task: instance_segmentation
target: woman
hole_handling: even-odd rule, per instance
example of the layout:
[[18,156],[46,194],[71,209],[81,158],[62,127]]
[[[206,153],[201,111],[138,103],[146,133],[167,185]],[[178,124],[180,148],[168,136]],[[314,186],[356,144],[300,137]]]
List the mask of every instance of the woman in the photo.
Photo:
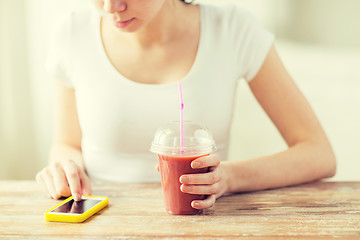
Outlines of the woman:
[[[156,128],[166,122],[178,119],[177,81],[182,81],[185,106],[185,116],[196,122],[204,122],[212,132],[219,149],[218,153],[196,159],[192,163],[193,168],[210,167],[210,172],[205,174],[183,175],[180,179],[182,192],[209,195],[208,199],[192,201],[193,208],[204,209],[214,206],[215,200],[226,193],[254,191],[297,184],[333,176],[336,170],[335,157],[324,131],[309,105],[287,72],[278,56],[273,43],[273,35],[264,30],[249,13],[231,3],[218,5],[204,4],[188,4],[180,0],[93,0],[98,12],[88,11],[75,12],[65,18],[56,29],[47,65],[50,73],[57,79],[56,116],[54,139],[51,150],[49,165],[37,174],[37,180],[48,194],[55,199],[72,194],[76,200],[81,200],[81,194],[92,194],[90,178],[113,181],[158,181],[159,177],[149,166],[155,164],[155,157],[148,150]],[[271,155],[245,161],[227,161],[228,140],[236,85],[241,77],[247,81],[253,94],[278,129],[289,147],[286,151]]]

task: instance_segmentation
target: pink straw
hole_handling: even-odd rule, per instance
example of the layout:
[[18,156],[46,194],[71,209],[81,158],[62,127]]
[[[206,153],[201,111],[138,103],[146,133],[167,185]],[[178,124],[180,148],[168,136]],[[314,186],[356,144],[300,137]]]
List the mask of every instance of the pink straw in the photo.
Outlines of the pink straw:
[[[183,112],[184,106],[183,101],[182,90],[182,86],[180,80],[179,83],[179,88],[180,104],[180,108],[181,106],[180,111],[180,143],[181,147],[185,146],[184,145],[184,127]],[[181,152],[183,152],[183,151],[181,148]]]

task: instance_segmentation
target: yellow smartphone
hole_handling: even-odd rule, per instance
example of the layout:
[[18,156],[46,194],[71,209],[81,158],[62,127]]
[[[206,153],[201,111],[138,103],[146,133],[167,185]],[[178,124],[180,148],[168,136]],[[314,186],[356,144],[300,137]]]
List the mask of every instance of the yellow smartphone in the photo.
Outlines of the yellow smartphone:
[[108,197],[101,196],[97,196],[83,195],[81,201],[74,201],[72,196],[68,198],[59,204],[49,210],[45,212],[45,221],[66,222],[78,223],[84,221],[108,205],[109,201]]

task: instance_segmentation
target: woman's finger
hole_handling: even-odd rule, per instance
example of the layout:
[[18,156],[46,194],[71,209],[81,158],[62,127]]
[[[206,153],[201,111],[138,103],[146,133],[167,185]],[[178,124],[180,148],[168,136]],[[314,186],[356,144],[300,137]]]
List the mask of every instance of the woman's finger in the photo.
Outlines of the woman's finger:
[[186,175],[182,175],[180,178],[180,182],[184,184],[190,185],[197,184],[207,184],[211,185],[216,183],[220,181],[221,180],[221,176],[220,172],[218,168],[215,168],[214,170],[207,173],[191,174]]
[[65,163],[63,168],[70,187],[71,193],[75,201],[80,201],[81,199],[82,192],[81,191],[81,184],[80,179],[78,166],[72,161],[70,160]]
[[69,188],[68,182],[63,169],[61,165],[58,163],[56,163],[52,165],[51,170],[53,178],[55,189],[58,194],[62,196],[67,197],[71,195],[70,186]]
[[191,205],[193,208],[200,209],[206,209],[211,207],[214,206],[216,199],[215,195],[212,195],[210,196],[204,200],[196,200],[192,201]]
[[44,169],[43,169],[41,174],[42,176],[43,181],[45,184],[47,190],[51,197],[55,199],[58,199],[62,196],[56,192],[56,189],[54,185],[53,178],[49,169],[50,168],[46,168]]
[[45,181],[44,181],[42,176],[42,172],[41,170],[38,174],[37,172],[36,179],[37,183],[40,185],[44,193],[48,194],[50,198],[51,197],[53,197],[50,194],[48,189],[47,188]]
[[80,178],[81,178],[81,182],[82,194],[87,195],[91,195],[92,193],[91,181],[87,174],[83,170],[79,170]]
[[190,185],[182,184],[180,187],[181,191],[185,193],[191,194],[206,195],[212,195],[218,193],[219,183],[216,183],[212,185]]
[[216,154],[211,154],[213,155],[203,156],[205,157],[200,157],[196,159],[191,162],[191,167],[194,169],[210,167],[215,167],[219,165],[220,163],[220,157]]

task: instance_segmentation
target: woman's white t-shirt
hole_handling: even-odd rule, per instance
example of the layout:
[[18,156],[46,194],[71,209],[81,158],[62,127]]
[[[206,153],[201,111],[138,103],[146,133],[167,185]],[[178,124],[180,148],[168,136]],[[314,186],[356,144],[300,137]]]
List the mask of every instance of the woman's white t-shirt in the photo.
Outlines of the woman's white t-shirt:
[[[88,174],[94,179],[122,182],[139,182],[160,181],[160,177],[154,168],[158,157],[149,150],[155,131],[160,125],[179,119],[179,105],[178,82],[156,85],[138,83],[124,77],[113,66],[105,53],[100,34],[100,15],[94,10],[79,12],[72,12],[60,21],[54,32],[47,61],[47,68],[51,76],[62,81],[65,85],[75,90],[77,108],[82,134],[82,152]],[[181,80],[182,84],[184,106],[184,119],[205,124],[213,134],[221,159],[226,161],[229,142],[229,133],[232,117],[235,92],[238,81],[243,78],[248,82],[256,75],[263,63],[274,40],[274,36],[259,25],[254,17],[237,5],[228,3],[218,5],[200,4],[201,28],[199,47],[193,66],[186,76]]]

